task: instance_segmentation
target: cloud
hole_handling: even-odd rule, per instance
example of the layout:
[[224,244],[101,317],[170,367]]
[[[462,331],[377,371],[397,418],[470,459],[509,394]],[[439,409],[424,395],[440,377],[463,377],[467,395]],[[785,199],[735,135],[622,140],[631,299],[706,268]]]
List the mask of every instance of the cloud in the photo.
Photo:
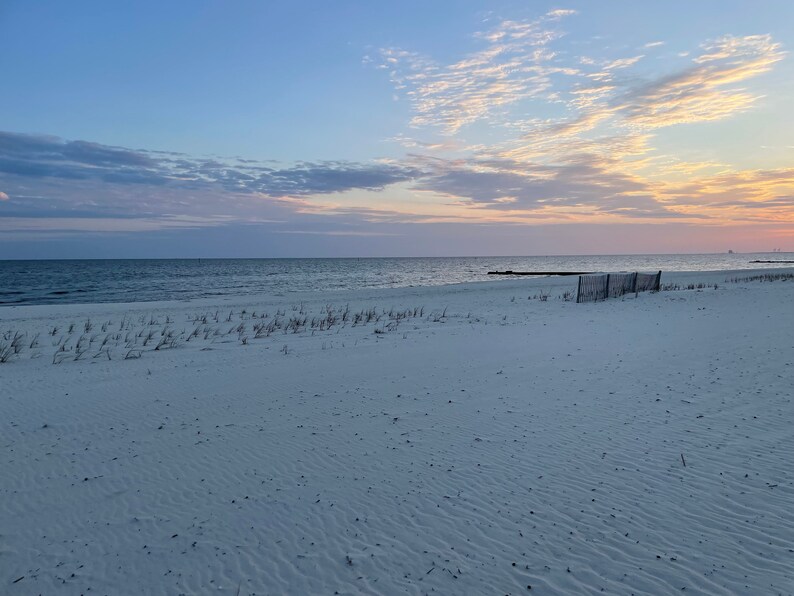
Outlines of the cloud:
[[521,100],[539,95],[551,87],[550,75],[560,70],[550,64],[555,54],[547,48],[548,44],[562,35],[547,24],[575,12],[567,10],[555,10],[535,21],[526,22],[506,20],[489,31],[478,33],[475,37],[485,42],[485,48],[449,65],[440,65],[415,53],[395,48],[381,49],[381,67],[389,70],[391,79],[398,91],[403,92],[411,101],[415,114],[411,122],[413,126],[437,126],[443,134],[452,135],[465,126],[492,116],[500,110]]
[[[465,125],[484,120],[520,135],[469,148],[455,161],[414,155],[407,160],[423,173],[413,182],[414,188],[446,197],[449,209],[467,209],[484,217],[502,217],[502,221],[552,217],[561,219],[608,218],[708,220],[712,222],[757,221],[766,216],[777,222],[794,219],[787,197],[794,193],[784,173],[765,180],[761,173],[735,172],[717,180],[697,175],[716,168],[716,164],[678,162],[664,166],[665,156],[655,154],[652,143],[656,130],[675,125],[722,120],[755,106],[761,94],[746,90],[747,81],[771,70],[786,54],[770,35],[726,36],[704,43],[686,68],[649,79],[633,71],[644,55],[632,55],[605,60],[590,56],[577,58],[577,68],[565,68],[549,45],[561,35],[550,26],[551,14],[532,22],[505,21],[476,37],[486,43],[484,49],[444,66],[407,51],[387,52],[392,78],[411,101],[414,112],[410,125],[437,129],[454,138]],[[545,119],[513,116],[529,97],[550,103],[564,101],[568,111],[564,116]],[[415,142],[406,144],[420,151],[431,147]],[[676,183],[652,175],[668,173]],[[646,43],[645,48],[660,47],[664,41]],[[736,204],[728,205],[726,197],[733,194]]]
[[[750,108],[756,103],[761,95],[749,92],[742,86],[747,80],[767,72],[786,55],[781,46],[767,34],[742,37],[723,37],[702,45],[700,54],[692,59],[692,65],[677,72],[638,83],[636,77],[614,78],[614,71],[631,69],[643,56],[621,58],[602,63],[599,69],[581,74],[591,82],[576,85],[569,92],[568,107],[575,116],[548,123],[530,132],[529,137],[553,134],[568,135],[591,131],[594,124],[605,123],[628,130],[639,128],[650,130],[681,124],[720,120]],[[584,66],[594,66],[596,61],[590,58],[578,59]]]
[[53,136],[0,132],[0,209],[1,230],[6,234],[17,225],[31,231],[37,226],[44,232],[72,232],[93,230],[99,232],[139,232],[158,229],[197,228],[245,222],[292,221],[310,213],[356,219],[363,216],[352,211],[345,213],[319,197],[336,197],[352,192],[376,194],[393,185],[409,183],[425,173],[412,166],[400,163],[331,161],[284,164],[268,161],[204,158],[166,152],[152,152],[115,147],[84,141],[65,141]]
[[221,225],[229,221],[218,218],[203,218],[184,216],[165,216],[154,218],[105,218],[83,217],[0,217],[0,233],[11,232],[100,232],[107,233],[156,231],[154,230],[194,229]]
[[549,19],[557,19],[577,14],[577,11],[572,9],[555,9],[547,12],[545,16]]
[[[727,36],[706,42],[692,56],[688,67],[656,76],[638,75],[635,68],[644,54],[602,58],[595,56],[575,57],[553,51],[552,44],[561,37],[555,22],[573,13],[563,9],[529,21],[504,20],[491,29],[474,35],[484,47],[446,65],[403,49],[382,49],[380,66],[388,71],[397,91],[409,99],[413,112],[409,125],[433,129],[450,139],[449,143],[421,143],[401,134],[396,138],[416,151],[443,151],[460,155],[455,161],[411,155],[401,162],[413,166],[412,188],[447,197],[451,208],[524,217],[602,217],[715,219],[737,217],[739,207],[720,213],[718,208],[697,212],[706,200],[695,191],[688,199],[671,191],[673,184],[653,175],[667,172],[679,182],[684,177],[708,186],[709,180],[693,180],[703,170],[703,164],[680,162],[671,167],[652,145],[656,131],[664,127],[725,119],[755,106],[762,94],[748,90],[747,81],[771,70],[786,54],[769,35]],[[456,139],[464,127],[482,121],[504,134],[487,144],[467,146]],[[553,117],[535,118],[520,110],[545,103]],[[738,180],[724,188],[747,192]],[[786,210],[786,204],[768,203],[767,207]],[[651,41],[644,48],[660,47],[663,41]]]
[[[714,192],[743,201],[754,201],[748,210],[762,212],[778,221],[782,218],[792,219],[790,206],[770,198],[792,192],[785,175],[775,177],[775,190],[756,173],[738,172],[718,180],[696,175],[704,170],[726,170],[714,163],[689,163],[654,155],[652,141],[656,130],[668,126],[723,119],[753,106],[759,94],[751,94],[742,86],[751,78],[769,71],[785,54],[769,36],[725,37],[706,43],[687,69],[639,83],[636,77],[612,78],[615,70],[629,70],[642,56],[616,59],[609,62],[579,59],[580,63],[597,70],[583,73],[579,78],[597,81],[575,84],[567,93],[568,115],[559,118],[526,121],[522,136],[476,150],[479,163],[510,159],[531,168],[554,167],[542,182],[530,179],[515,166],[507,177],[475,168],[469,180],[458,174],[439,180],[453,193],[500,210],[522,204],[536,209],[538,199],[548,211],[549,188],[560,192],[555,205],[585,207],[623,217],[682,217],[733,220],[743,219],[741,206],[714,205],[708,194]],[[499,192],[491,195],[479,195],[477,171],[481,173],[480,181],[488,177]],[[591,164],[593,175],[568,167],[576,162]],[[627,190],[620,187],[619,181],[635,181],[639,188]],[[653,174],[665,175],[678,182],[663,182]],[[506,196],[516,198],[511,202],[495,203]],[[767,208],[758,207],[754,202],[763,200]],[[687,185],[680,185],[681,178],[689,178]],[[596,196],[589,196],[588,185]]]
[[634,65],[642,59],[645,55],[640,55],[632,57],[617,59],[606,64],[602,67],[606,70],[611,70],[627,68]]
[[526,216],[554,212],[571,215],[589,213],[612,214],[629,217],[679,217],[678,213],[670,210],[652,196],[651,188],[639,179],[610,169],[608,164],[594,156],[581,155],[565,164],[553,165],[531,164],[507,160],[497,161],[451,162],[447,168],[418,182],[420,188],[447,195],[470,205],[493,210],[521,212]]
[[140,152],[81,141],[67,141],[51,136],[22,134],[0,131],[0,173],[32,177],[50,177],[77,180],[95,178],[121,182],[160,184],[166,181],[163,164]]
[[156,162],[142,152],[138,152],[118,147],[107,146],[84,141],[66,141],[54,136],[21,134],[8,132],[0,132],[0,155],[8,157],[22,155],[39,161],[58,162],[68,162],[95,167],[112,166],[156,167]]
[[399,134],[387,140],[395,142],[407,148],[418,148],[431,151],[444,150],[454,150],[460,148],[459,144],[449,139],[437,142],[429,142],[416,139],[403,134]]
[[416,170],[397,165],[384,164],[366,165],[341,162],[324,162],[322,163],[310,163],[290,168],[270,170],[262,174],[251,186],[259,192],[273,196],[301,196],[342,192],[354,189],[375,191],[382,190],[387,186],[400,182],[409,181],[419,176],[420,172]]
[[610,112],[606,110],[589,113],[585,113],[573,119],[561,121],[553,122],[537,128],[523,138],[539,141],[546,139],[551,139],[557,144],[561,138],[576,136],[593,129],[601,122],[610,117]]
[[786,55],[779,43],[774,42],[768,34],[743,37],[724,37],[703,46],[704,52],[693,59],[694,66],[673,74],[631,89],[617,98],[615,102],[621,115],[631,124],[649,128],[656,128],[678,124],[722,119],[737,112],[745,110],[754,104],[759,97],[734,86],[751,78],[767,72]]
[[141,185],[164,186],[197,190],[219,188],[238,193],[257,193],[275,197],[301,196],[342,192],[354,189],[381,190],[389,185],[414,179],[419,175],[417,171],[393,164],[373,163],[356,163],[340,161],[309,162],[274,168],[272,162],[228,162],[162,153],[156,157],[149,153],[83,141],[65,141],[56,137],[0,132],[0,174],[34,178],[57,178],[69,180],[97,180],[115,185]]
[[684,182],[662,182],[656,188],[657,195],[666,204],[683,213],[698,213],[723,222],[757,222],[794,224],[794,168],[730,171],[723,168],[722,172],[710,175],[693,176]]
[[662,192],[678,202],[693,203],[704,205],[723,205],[727,202],[739,204],[774,201],[785,195],[794,194],[794,168],[783,168],[771,170],[756,170],[730,171],[716,175],[696,177],[683,184],[667,184]]

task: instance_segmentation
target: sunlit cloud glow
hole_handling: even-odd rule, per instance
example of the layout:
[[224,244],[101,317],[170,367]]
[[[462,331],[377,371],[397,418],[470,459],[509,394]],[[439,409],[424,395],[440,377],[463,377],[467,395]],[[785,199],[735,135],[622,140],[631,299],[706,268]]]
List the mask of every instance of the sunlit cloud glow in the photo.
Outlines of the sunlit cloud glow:
[[410,122],[414,127],[435,126],[447,135],[453,135],[463,127],[482,119],[492,117],[502,108],[526,98],[539,95],[551,87],[550,75],[556,72],[577,73],[576,69],[555,67],[550,64],[555,55],[547,46],[562,34],[551,26],[554,22],[575,12],[568,10],[555,10],[534,21],[521,22],[506,20],[490,30],[475,34],[486,45],[483,49],[448,65],[443,65],[412,52],[394,48],[384,48],[381,52],[383,66],[388,69],[397,89],[404,92],[411,101],[416,113]]

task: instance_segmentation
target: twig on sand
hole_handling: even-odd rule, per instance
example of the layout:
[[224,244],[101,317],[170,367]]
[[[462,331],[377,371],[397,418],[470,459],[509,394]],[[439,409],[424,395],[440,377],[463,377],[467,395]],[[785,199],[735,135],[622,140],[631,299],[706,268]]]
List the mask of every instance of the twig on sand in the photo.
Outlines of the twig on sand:
[[685,459],[683,453],[681,453],[681,459],[684,467],[686,467],[686,464]]

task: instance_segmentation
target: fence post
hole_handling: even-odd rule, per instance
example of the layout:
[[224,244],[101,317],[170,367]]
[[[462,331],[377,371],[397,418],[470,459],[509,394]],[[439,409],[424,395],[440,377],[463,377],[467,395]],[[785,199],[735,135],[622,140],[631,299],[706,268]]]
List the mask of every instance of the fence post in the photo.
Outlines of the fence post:
[[657,274],[655,282],[655,291],[660,291],[660,287],[661,271],[661,269]]
[[606,285],[605,294],[604,298],[605,300],[609,298],[609,290],[610,274],[606,274]]

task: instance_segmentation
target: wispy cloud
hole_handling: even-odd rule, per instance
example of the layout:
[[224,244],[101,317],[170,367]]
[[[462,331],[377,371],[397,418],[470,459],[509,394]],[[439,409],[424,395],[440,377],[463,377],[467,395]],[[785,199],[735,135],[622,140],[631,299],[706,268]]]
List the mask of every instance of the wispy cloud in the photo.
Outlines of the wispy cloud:
[[572,9],[556,9],[550,11],[545,14],[546,18],[550,20],[558,19],[569,16],[577,14],[577,11]]
[[[575,13],[571,10],[554,10],[538,20],[525,22],[505,20],[492,29],[475,35],[486,47],[451,64],[442,65],[415,53],[395,48],[381,49],[382,66],[388,69],[397,89],[405,94],[411,101],[415,114],[411,122],[413,126],[437,126],[444,134],[453,135],[465,126],[492,116],[505,107],[527,98],[539,95],[551,87],[550,75],[561,70],[550,65],[555,55],[548,47],[549,43],[563,35],[549,25],[564,17]],[[564,72],[576,72],[571,67]]]
[[641,60],[645,55],[639,55],[637,56],[617,59],[606,64],[602,67],[606,70],[610,70],[623,69],[632,66]]
[[[550,26],[550,14],[529,22],[503,21],[494,29],[477,35],[488,44],[484,49],[449,65],[441,65],[404,50],[384,50],[383,54],[397,86],[411,98],[414,110],[411,125],[438,127],[448,135],[455,135],[464,125],[498,116],[508,121],[512,118],[501,109],[531,97],[538,97],[552,89],[552,75],[562,73],[581,81],[567,90],[569,108],[575,115],[552,125],[546,124],[538,128],[538,134],[568,134],[589,131],[592,125],[609,119],[618,124],[652,129],[679,124],[723,119],[751,107],[761,96],[742,87],[746,81],[768,71],[786,55],[779,44],[768,35],[737,37],[727,36],[704,44],[690,67],[667,75],[640,82],[630,76],[616,81],[614,72],[629,70],[645,56],[637,55],[603,61],[581,56],[577,67],[565,67],[554,61],[555,53],[547,46],[562,34]],[[664,42],[650,42],[646,47],[656,47]],[[555,11],[556,19],[569,11]],[[559,91],[549,94],[559,99]]]
[[616,99],[618,110],[630,124],[651,128],[655,128],[684,123],[718,120],[747,109],[755,103],[760,96],[735,86],[751,78],[769,71],[775,63],[783,59],[785,54],[779,43],[773,42],[770,35],[758,35],[739,38],[725,37],[705,45],[703,53],[693,59],[693,66],[682,71],[628,90]]

